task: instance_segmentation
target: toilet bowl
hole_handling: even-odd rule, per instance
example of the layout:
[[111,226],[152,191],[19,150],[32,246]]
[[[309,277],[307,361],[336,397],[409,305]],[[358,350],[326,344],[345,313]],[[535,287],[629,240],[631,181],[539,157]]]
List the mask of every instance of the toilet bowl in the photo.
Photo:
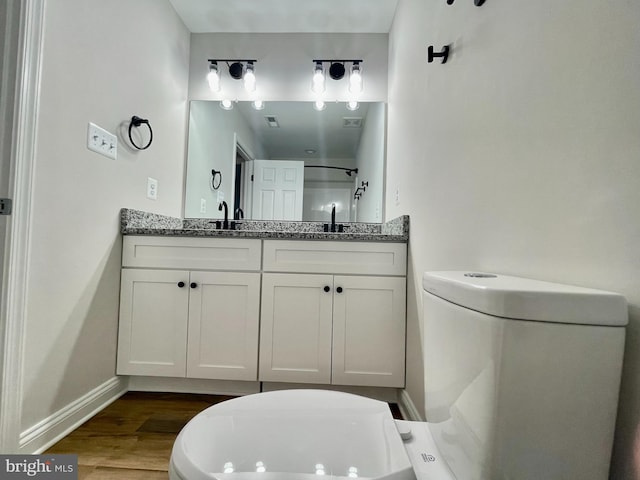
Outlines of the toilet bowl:
[[169,475],[172,480],[253,479],[305,480],[322,476],[335,479],[357,478],[387,480],[554,480],[559,479],[603,480],[607,478],[615,421],[627,314],[626,299],[614,293],[505,276],[462,272],[429,272],[423,276],[425,412],[428,422],[394,421],[386,403],[352,394],[321,390],[284,390],[245,396],[214,405],[194,417],[178,435],[172,452]]
[[249,395],[217,404],[198,414],[179,434],[173,449],[170,478],[183,480],[238,479],[314,479],[320,476],[337,479],[361,478],[399,480],[415,479],[410,460],[395,422],[386,403],[347,393],[321,390],[285,390]]

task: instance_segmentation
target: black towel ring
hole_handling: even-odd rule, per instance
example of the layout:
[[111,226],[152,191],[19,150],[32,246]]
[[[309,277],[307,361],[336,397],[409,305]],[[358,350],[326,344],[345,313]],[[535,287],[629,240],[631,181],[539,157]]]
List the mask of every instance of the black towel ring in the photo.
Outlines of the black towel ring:
[[[222,180],[222,176],[221,171],[218,171],[214,169],[212,169],[211,187],[213,190],[217,190],[221,185]],[[216,179],[217,177],[217,181],[216,183]]]
[[[136,149],[141,150],[147,149],[151,145],[153,138],[153,132],[150,124],[147,119],[143,119],[137,116],[132,116],[128,131],[129,139],[131,143]],[[148,142],[146,146],[143,147],[137,146],[132,137],[132,127],[139,128],[142,124],[146,124],[148,128],[150,133],[150,137]]]

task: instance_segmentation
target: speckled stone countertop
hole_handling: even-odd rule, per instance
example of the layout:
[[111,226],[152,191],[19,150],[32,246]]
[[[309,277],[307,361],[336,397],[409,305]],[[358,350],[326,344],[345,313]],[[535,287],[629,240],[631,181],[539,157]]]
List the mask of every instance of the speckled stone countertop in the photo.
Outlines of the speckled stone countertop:
[[130,209],[121,209],[121,234],[126,235],[185,236],[194,237],[250,238],[271,239],[292,239],[362,241],[407,242],[409,237],[409,216],[402,216],[383,224],[367,223],[344,223],[344,233],[324,233],[324,222],[239,220],[235,230],[223,230],[215,228],[215,220],[205,219],[182,219]]

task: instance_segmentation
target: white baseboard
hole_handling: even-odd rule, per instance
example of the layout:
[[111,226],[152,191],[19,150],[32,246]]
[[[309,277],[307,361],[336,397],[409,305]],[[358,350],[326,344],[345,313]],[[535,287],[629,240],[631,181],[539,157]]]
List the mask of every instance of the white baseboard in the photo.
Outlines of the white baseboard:
[[19,452],[25,454],[39,454],[55,443],[128,391],[126,378],[118,377],[113,377],[78,399],[21,433],[19,444]]
[[407,391],[404,389],[400,391],[399,397],[399,401],[398,405],[402,415],[405,420],[414,421],[426,421],[422,417],[412,400]]

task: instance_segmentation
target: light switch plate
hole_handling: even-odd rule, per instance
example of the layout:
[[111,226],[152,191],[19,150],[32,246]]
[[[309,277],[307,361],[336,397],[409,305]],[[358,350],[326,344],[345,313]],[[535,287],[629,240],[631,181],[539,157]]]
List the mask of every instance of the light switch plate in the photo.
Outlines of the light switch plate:
[[87,145],[88,149],[115,160],[117,157],[117,137],[109,132],[93,123],[89,122],[88,126]]

